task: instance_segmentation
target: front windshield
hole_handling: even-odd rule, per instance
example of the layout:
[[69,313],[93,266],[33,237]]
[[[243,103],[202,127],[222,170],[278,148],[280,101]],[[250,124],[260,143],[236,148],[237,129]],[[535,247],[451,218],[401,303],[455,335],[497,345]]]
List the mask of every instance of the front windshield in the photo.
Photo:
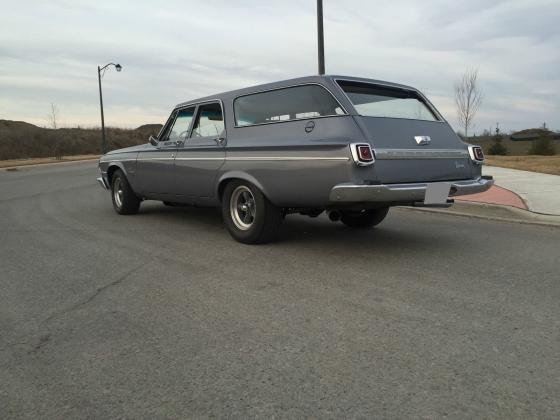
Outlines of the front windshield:
[[363,116],[412,119],[432,121],[439,120],[416,92],[402,89],[390,88],[366,83],[343,81],[337,82],[347,95],[359,114]]

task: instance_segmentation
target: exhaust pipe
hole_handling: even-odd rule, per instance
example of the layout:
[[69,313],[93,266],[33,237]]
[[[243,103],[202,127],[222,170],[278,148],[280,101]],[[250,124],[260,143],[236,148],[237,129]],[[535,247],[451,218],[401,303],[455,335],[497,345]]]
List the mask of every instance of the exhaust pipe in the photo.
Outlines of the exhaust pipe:
[[340,212],[336,210],[328,210],[327,212],[328,216],[331,221],[336,222],[340,220],[341,216]]

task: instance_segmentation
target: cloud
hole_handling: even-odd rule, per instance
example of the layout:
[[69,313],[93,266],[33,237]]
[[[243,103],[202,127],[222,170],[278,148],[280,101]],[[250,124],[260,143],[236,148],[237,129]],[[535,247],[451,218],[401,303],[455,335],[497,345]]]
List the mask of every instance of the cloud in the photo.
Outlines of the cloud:
[[[48,2],[34,1],[13,3],[0,17],[0,118],[18,119],[43,124],[50,102],[56,103],[67,125],[97,125],[99,117],[96,66],[111,61],[120,62],[124,68],[122,73],[108,72],[103,80],[107,124],[119,126],[134,126],[149,122],[162,122],[176,103],[222,91],[316,72],[315,2],[306,0],[264,2],[255,0],[202,2],[198,1],[169,1],[163,6],[147,1],[118,1],[52,0]],[[436,0],[423,2],[398,0],[388,3],[324,0],[326,63],[328,73],[362,76],[414,85],[424,91],[452,124],[456,125],[452,85],[467,67],[478,67],[485,98],[475,122],[478,130],[494,125],[498,119],[504,129],[518,129],[539,125],[546,121],[548,126],[560,129],[560,55],[559,6],[557,1],[530,0],[451,2]]]

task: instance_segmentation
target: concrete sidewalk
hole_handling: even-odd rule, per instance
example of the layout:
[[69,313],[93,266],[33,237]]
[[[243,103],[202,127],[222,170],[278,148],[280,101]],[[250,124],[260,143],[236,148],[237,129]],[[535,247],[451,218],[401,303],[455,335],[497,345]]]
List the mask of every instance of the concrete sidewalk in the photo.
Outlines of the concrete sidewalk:
[[[483,166],[483,175],[492,175],[497,186],[511,191],[523,199],[527,207],[530,211],[543,214],[560,216],[560,176],[498,167],[490,166]],[[467,201],[476,201],[487,202],[476,198],[473,200],[473,196],[466,196]],[[500,203],[495,204],[509,205],[522,208],[521,206],[508,202]],[[491,192],[495,197],[498,192],[497,189]],[[511,195],[509,200],[516,201]],[[500,194],[504,195],[504,191],[499,191]]]

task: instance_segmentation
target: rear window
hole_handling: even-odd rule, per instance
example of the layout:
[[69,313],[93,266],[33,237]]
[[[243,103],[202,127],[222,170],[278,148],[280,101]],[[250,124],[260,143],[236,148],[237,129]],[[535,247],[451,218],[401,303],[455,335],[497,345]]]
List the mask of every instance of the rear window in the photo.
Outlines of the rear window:
[[247,95],[235,99],[234,104],[236,126],[243,126],[278,122],[319,117],[341,115],[346,114],[334,97],[324,88],[318,85],[303,85]]
[[363,116],[414,119],[432,121],[439,120],[416,92],[402,89],[388,88],[371,84],[354,82],[340,81],[337,82],[347,95],[359,114]]

